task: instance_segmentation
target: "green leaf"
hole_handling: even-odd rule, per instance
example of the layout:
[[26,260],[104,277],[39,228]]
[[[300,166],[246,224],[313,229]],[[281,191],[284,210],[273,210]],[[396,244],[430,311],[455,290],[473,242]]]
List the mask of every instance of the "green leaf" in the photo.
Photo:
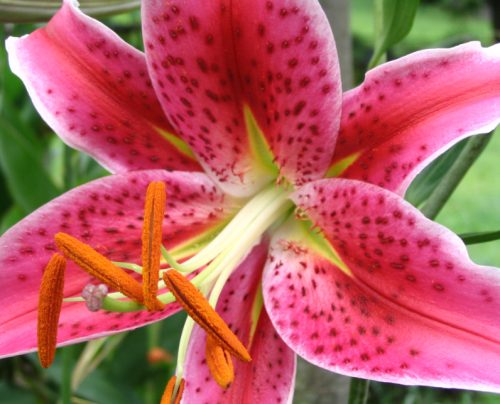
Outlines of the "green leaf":
[[419,4],[419,0],[407,0],[403,1],[397,0],[377,0],[375,3],[376,32],[374,53],[369,63],[369,69],[377,65],[388,49],[403,39],[409,32],[413,24],[417,9]]
[[19,206],[13,205],[10,209],[6,211],[0,221],[0,235],[19,221],[25,216],[25,211],[21,208]]
[[60,194],[60,192],[53,183],[43,167],[40,156],[25,138],[0,115],[0,168],[3,172],[7,182],[7,185],[14,200],[25,213],[29,213]]
[[456,160],[467,143],[468,139],[467,139],[460,142],[445,153],[440,156],[421,172],[417,176],[412,182],[405,195],[405,199],[407,200],[415,206],[418,207],[425,201],[439,184],[441,180]]
[[467,233],[459,234],[459,236],[464,242],[464,243],[468,245],[488,242],[493,241],[500,239],[500,230],[496,231]]
[[[48,20],[61,6],[61,0],[0,0],[0,22],[32,22]],[[94,16],[107,15],[125,12],[140,7],[140,0],[80,0],[80,7],[85,13]]]
[[484,150],[491,139],[493,133],[491,133],[476,136],[469,138],[462,151],[441,180],[439,184],[428,197],[425,204],[421,209],[421,212],[430,219],[434,219],[439,213],[468,171]]

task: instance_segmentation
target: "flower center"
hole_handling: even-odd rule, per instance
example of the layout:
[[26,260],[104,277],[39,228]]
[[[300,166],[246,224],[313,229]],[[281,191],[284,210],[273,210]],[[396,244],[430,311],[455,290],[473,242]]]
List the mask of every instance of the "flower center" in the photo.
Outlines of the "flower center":
[[[175,258],[164,246],[160,245],[162,257],[169,267],[159,271],[160,278],[170,267],[187,275],[198,272],[201,268],[206,267],[189,281],[199,289],[206,287],[210,290],[209,297],[210,303],[214,308],[224,285],[232,272],[255,244],[259,242],[263,234],[278,223],[284,220],[293,208],[293,204],[288,198],[288,191],[272,186],[265,189],[251,199],[220,232],[217,236],[195,255],[180,264]],[[122,299],[130,296],[120,291],[108,294],[103,303],[103,309],[116,312],[125,312],[142,310],[142,303],[132,298],[136,303]],[[130,270],[143,275],[144,267],[132,263],[114,262],[115,266]],[[165,304],[175,302],[175,296],[169,291],[158,295],[156,299]],[[82,298],[70,298],[65,301],[82,301]],[[159,290],[164,287],[163,281],[159,281],[158,286]]]
[[[286,219],[294,207],[288,198],[289,192],[280,187],[270,186],[249,200],[225,227],[199,252],[183,262],[178,262],[175,255],[162,245],[162,225],[166,200],[165,185],[161,182],[152,182],[147,188],[142,237],[142,266],[132,263],[112,262],[87,245],[65,233],[55,234],[55,243],[65,257],[102,282],[100,286],[86,285],[81,297],[68,298],[63,301],[84,301],[91,312],[102,308],[108,311],[120,312],[141,310],[145,308],[150,311],[164,310],[165,304],[177,301],[190,316],[186,322],[180,341],[178,363],[173,389],[169,394],[177,394],[184,373],[183,368],[191,333],[195,322],[207,332],[207,345],[206,349],[207,363],[216,382],[224,388],[230,384],[234,377],[230,354],[243,361],[252,360],[246,348],[233,333],[215,310],[221,292],[231,274],[266,232]],[[56,312],[49,313],[55,325],[49,331],[39,330],[40,350],[48,353],[45,357],[53,357],[60,307]],[[44,307],[50,307],[56,298],[44,292],[43,281],[40,296],[40,313]],[[123,270],[128,269],[142,275],[142,284],[129,274]],[[53,265],[49,263],[46,269],[47,277],[52,277],[51,272]],[[65,262],[62,257],[55,255],[53,260]],[[158,290],[167,288],[164,293],[158,295]],[[50,365],[51,360],[44,359],[44,364]],[[116,291],[107,294],[108,287]],[[260,311],[262,304],[254,306]],[[62,291],[57,299],[62,299]]]

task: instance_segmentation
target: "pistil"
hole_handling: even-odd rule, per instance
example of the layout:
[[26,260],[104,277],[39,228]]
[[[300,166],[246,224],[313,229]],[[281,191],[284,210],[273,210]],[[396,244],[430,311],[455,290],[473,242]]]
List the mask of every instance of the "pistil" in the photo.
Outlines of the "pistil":
[[103,300],[108,293],[108,289],[107,285],[103,284],[96,285],[92,284],[87,284],[82,291],[82,298],[85,300],[88,311],[95,312],[101,309],[103,304]]
[[37,332],[38,348],[38,354],[42,367],[47,368],[51,365],[54,359],[57,341],[57,337],[58,323],[60,315],[63,298],[64,278],[66,264],[66,260],[60,254],[54,254],[49,261],[43,273],[39,296]]
[[144,303],[148,310],[151,311],[161,309],[165,306],[157,300],[157,296],[160,266],[162,231],[162,224],[165,207],[166,198],[165,185],[163,182],[151,182],[147,189],[145,206],[144,221],[142,236],[142,266]]

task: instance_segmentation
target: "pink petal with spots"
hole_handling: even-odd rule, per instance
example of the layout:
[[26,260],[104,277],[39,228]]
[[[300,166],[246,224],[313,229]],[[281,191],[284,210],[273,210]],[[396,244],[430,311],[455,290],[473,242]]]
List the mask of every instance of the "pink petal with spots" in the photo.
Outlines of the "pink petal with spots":
[[213,381],[205,361],[206,334],[201,328],[195,327],[190,341],[185,370],[186,386],[182,402],[193,403],[229,403],[240,404],[263,403],[291,403],[293,394],[295,371],[295,354],[286,346],[273,327],[265,310],[261,311],[255,331],[250,343],[252,320],[252,310],[260,284],[262,269],[267,257],[268,242],[263,242],[254,248],[229,279],[223,290],[217,306],[217,310],[235,333],[249,349],[252,359],[251,363],[244,363],[233,358],[235,373],[235,380],[227,390],[223,390]]
[[144,55],[124,42],[115,34],[100,23],[82,14],[71,0],[66,0],[60,10],[47,26],[21,38],[9,38],[6,44],[11,68],[23,81],[37,110],[53,130],[68,144],[91,155],[113,172],[122,172],[141,169],[163,168],[187,171],[201,171],[200,167],[182,140],[177,137],[164,115],[154,93],[148,74]]
[[[55,250],[53,235],[60,231],[68,233],[87,243],[112,260],[140,263],[144,200],[147,185],[152,181],[165,181],[167,191],[167,206],[164,223],[164,243],[171,248],[219,225],[236,211],[237,206],[232,199],[222,194],[205,174],[174,172],[170,173],[162,170],[150,170],[116,175],[97,180],[68,192],[39,209],[11,229],[0,238],[0,283],[4,291],[0,296],[0,358],[36,349],[36,320],[39,288],[44,267]],[[83,303],[64,303],[58,340],[62,344],[96,337],[135,327],[166,316],[175,310],[170,306],[162,312],[150,315],[146,313],[108,314],[104,312],[90,313]],[[87,274],[72,263],[68,263],[64,293],[65,297],[79,296],[84,286],[91,280]]]
[[341,129],[333,163],[355,153],[360,153],[359,157],[341,176],[354,179],[361,179],[403,194],[411,181],[426,164],[464,137],[493,130],[500,121],[500,44],[484,49],[477,43],[469,43],[449,49],[424,50],[383,65],[368,72],[364,84],[346,93],[344,99]]
[[307,232],[284,230],[275,237],[264,277],[264,296],[269,315],[278,331],[288,345],[305,358],[327,369],[349,375],[399,383],[473,389],[500,392],[500,324],[498,319],[499,305],[500,271],[495,268],[478,266],[471,262],[460,239],[445,228],[427,219],[417,210],[394,194],[372,185],[351,180],[331,179],[308,184],[292,197],[323,232],[327,241],[338,253],[352,275],[348,275],[336,266],[324,248],[320,249],[311,242]]
[[260,149],[252,146],[253,139],[260,137],[245,124],[244,108],[249,108],[263,134],[260,139],[271,151],[269,162],[275,161],[282,175],[295,184],[301,184],[322,176],[330,163],[340,119],[341,89],[338,63],[334,40],[326,18],[317,1],[279,0],[201,2],[192,0],[168,2],[153,0],[145,3],[143,9],[143,25],[147,58],[154,86],[166,113],[180,134],[196,153],[203,166],[207,168],[227,192],[240,195],[248,195],[276,176],[276,171],[258,163],[263,157]]

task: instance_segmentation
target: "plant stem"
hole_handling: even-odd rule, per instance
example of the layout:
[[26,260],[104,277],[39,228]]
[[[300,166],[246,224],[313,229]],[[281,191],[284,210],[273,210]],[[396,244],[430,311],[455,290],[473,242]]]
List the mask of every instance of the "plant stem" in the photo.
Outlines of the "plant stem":
[[[160,322],[149,325],[147,328],[147,344],[148,352],[152,349],[159,346],[160,340],[161,326]],[[156,397],[156,387],[153,381],[149,380],[146,385],[145,394],[145,400],[146,404],[153,404],[157,403],[158,397]]]
[[479,135],[469,139],[466,145],[456,160],[443,178],[440,183],[430,195],[422,209],[422,213],[430,219],[434,219],[438,214],[469,169],[485,148],[491,138],[492,133],[484,135]]
[[69,346],[61,349],[62,357],[62,362],[61,373],[62,371],[61,380],[61,404],[72,404],[72,388],[71,384],[73,364],[73,347]]
[[366,379],[351,378],[349,398],[349,404],[366,404],[369,396],[369,387],[370,381]]

